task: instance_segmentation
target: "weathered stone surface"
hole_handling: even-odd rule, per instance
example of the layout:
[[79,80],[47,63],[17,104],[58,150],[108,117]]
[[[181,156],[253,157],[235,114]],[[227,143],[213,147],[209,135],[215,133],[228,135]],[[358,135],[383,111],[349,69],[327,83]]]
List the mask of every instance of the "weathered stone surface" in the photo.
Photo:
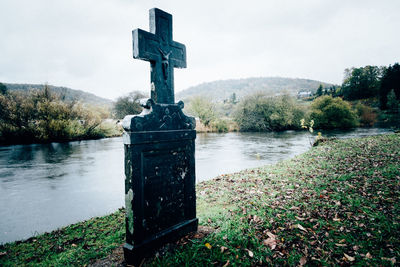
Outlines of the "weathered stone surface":
[[196,135],[194,118],[186,116],[182,111],[184,105],[182,101],[174,104],[173,77],[173,67],[186,67],[186,53],[184,45],[172,41],[172,16],[158,9],[151,9],[150,14],[150,33],[138,29],[133,32],[134,57],[150,61],[152,72],[151,98],[142,103],[144,109],[141,114],[126,116],[123,122],[123,127],[125,131],[123,135],[125,154],[126,242],[124,246],[124,255],[127,263],[137,265],[149,253],[165,243],[176,239],[190,232],[197,230],[198,222],[196,215],[195,182],[195,141]]

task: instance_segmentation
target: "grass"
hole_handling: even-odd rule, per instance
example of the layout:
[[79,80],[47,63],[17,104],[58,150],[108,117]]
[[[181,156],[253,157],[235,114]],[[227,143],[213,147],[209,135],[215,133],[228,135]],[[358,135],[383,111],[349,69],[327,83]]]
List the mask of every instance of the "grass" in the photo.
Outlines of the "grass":
[[[145,265],[150,266],[252,266],[279,265],[379,265],[388,266],[398,264],[400,253],[400,198],[400,134],[392,134],[365,138],[328,141],[304,154],[278,164],[244,171],[230,175],[224,175],[197,185],[197,210],[201,225],[215,228],[213,233],[201,239],[190,239],[162,257],[158,256],[148,260]],[[121,210],[111,215],[70,226],[26,241],[8,244],[0,248],[0,265],[84,265],[110,254],[112,250],[123,243],[124,227],[124,216]]]
[[82,266],[94,259],[104,257],[111,253],[114,249],[124,242],[125,226],[124,212],[122,209],[110,215],[91,219],[80,223],[74,224],[58,230],[31,238],[25,241],[19,241],[1,246],[0,247],[0,266],[67,266],[69,265]]

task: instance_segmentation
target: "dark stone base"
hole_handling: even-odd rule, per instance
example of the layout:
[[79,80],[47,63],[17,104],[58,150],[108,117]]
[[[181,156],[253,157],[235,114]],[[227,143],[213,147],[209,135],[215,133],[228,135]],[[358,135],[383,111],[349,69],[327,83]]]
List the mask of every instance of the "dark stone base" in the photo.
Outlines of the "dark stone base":
[[126,263],[135,266],[139,266],[142,260],[147,256],[151,255],[156,249],[169,242],[172,242],[177,240],[181,237],[191,232],[197,231],[198,225],[198,218],[193,218],[195,219],[188,220],[176,225],[157,234],[137,245],[133,246],[129,243],[125,243],[123,249]]

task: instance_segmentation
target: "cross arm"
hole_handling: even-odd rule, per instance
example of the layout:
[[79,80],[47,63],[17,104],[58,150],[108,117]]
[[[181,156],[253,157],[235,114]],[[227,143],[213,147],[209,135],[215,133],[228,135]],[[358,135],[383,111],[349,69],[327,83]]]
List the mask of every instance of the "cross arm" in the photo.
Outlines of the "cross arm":
[[186,46],[178,42],[172,41],[171,46],[172,55],[171,58],[171,63],[174,67],[179,68],[185,68],[187,67],[186,58]]
[[159,51],[157,51],[158,44],[159,42],[158,38],[155,34],[147,32],[141,29],[136,29],[132,31],[133,43],[133,56],[134,58],[149,61],[157,60],[159,57]]

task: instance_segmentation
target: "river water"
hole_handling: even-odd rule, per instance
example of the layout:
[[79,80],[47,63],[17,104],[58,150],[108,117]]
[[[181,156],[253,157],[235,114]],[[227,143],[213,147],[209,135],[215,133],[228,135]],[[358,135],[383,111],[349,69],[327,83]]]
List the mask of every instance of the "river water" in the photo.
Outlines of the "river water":
[[[100,216],[111,213],[124,205],[124,182],[123,147],[122,138],[111,138],[109,139],[81,141],[62,143],[4,146],[0,146],[0,244],[23,239],[45,232],[51,231],[60,227],[96,216]],[[197,135],[196,144],[196,176],[197,182],[213,178],[220,174],[229,173],[273,163],[290,158],[306,151],[310,148],[310,136],[308,132],[287,131],[279,133],[202,133]],[[379,134],[389,132],[387,129],[371,128],[369,129],[358,129],[347,132],[323,132],[327,136],[335,136],[339,138],[355,137]]]

